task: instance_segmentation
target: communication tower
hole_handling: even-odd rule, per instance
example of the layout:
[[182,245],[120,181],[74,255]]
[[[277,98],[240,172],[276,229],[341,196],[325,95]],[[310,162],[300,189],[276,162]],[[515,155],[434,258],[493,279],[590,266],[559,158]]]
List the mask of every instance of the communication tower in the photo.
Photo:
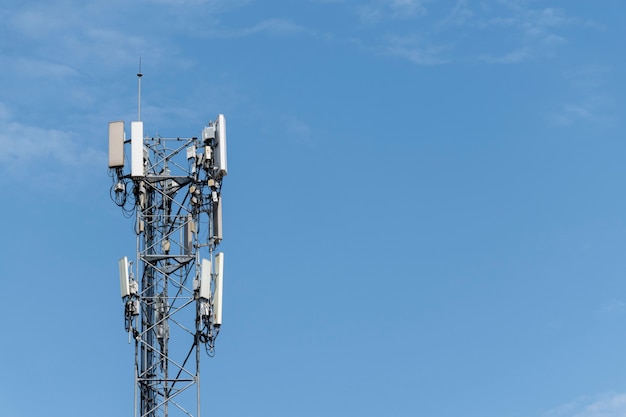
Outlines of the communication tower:
[[[202,129],[199,137],[181,138],[145,137],[139,104],[138,119],[130,124],[130,141],[126,137],[124,121],[109,122],[109,168],[112,179],[111,197],[127,217],[133,219],[136,238],[136,253],[132,261],[127,256],[119,260],[120,293],[124,303],[124,326],[135,345],[134,387],[134,417],[200,416],[200,360],[203,353],[213,356],[215,340],[222,324],[222,299],[224,254],[216,251],[222,239],[222,181],[227,172],[226,145],[226,120],[221,114]],[[138,74],[140,101],[142,69]]]

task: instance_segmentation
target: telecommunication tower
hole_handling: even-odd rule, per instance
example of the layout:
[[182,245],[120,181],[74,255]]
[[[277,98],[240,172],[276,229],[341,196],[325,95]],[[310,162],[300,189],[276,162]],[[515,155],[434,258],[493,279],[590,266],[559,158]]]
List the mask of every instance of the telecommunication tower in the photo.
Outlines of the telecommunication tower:
[[[215,340],[222,324],[222,299],[224,256],[217,248],[222,239],[222,181],[227,172],[226,147],[226,120],[221,114],[202,129],[200,137],[179,138],[145,137],[139,103],[138,120],[130,123],[130,140],[126,139],[124,121],[109,122],[109,168],[112,179],[111,197],[127,217],[133,219],[137,250],[133,261],[126,256],[119,260],[120,293],[124,303],[124,326],[135,345],[135,366],[134,417],[200,416],[200,359],[204,351],[213,357]],[[142,70],[138,72],[140,104]],[[130,173],[124,169],[129,165]]]

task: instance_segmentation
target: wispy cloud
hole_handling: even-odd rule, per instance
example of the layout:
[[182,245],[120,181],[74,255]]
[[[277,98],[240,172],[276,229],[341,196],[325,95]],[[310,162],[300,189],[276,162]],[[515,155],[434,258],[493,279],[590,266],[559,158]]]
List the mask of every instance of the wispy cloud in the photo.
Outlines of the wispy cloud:
[[431,45],[427,43],[419,37],[415,36],[400,36],[390,35],[383,38],[383,43],[378,47],[381,52],[386,54],[398,56],[407,59],[416,64],[429,66],[443,64],[448,61],[442,55],[446,48],[442,46]]
[[470,8],[468,0],[458,0],[453,8],[448,15],[437,23],[438,26],[446,26],[450,25],[461,26],[465,24],[473,18],[475,14]]
[[250,26],[238,28],[213,28],[205,32],[205,35],[215,38],[241,38],[254,35],[263,34],[267,34],[277,36],[281,36],[299,34],[305,33],[309,34],[314,33],[305,27],[297,24],[291,20],[287,19],[280,19],[269,19],[261,21]]
[[26,77],[31,79],[38,78],[55,79],[53,80],[65,79],[78,76],[81,73],[74,67],[63,63],[32,57],[22,56],[14,57],[0,56],[0,62],[3,67],[15,75],[19,74],[22,77]]
[[591,123],[602,126],[607,126],[611,124],[613,116],[611,109],[613,105],[614,100],[606,90],[605,81],[609,73],[609,69],[605,67],[593,65],[588,65],[577,70],[570,70],[564,73],[563,79],[567,87],[570,91],[569,97],[564,103],[560,105],[560,108],[551,114],[552,121],[556,124],[562,126],[570,126],[576,123],[581,122]]
[[25,124],[16,120],[5,103],[0,103],[0,168],[4,173],[3,178],[9,173],[18,175],[27,172],[42,175],[42,170],[48,171],[69,168],[96,166],[105,166],[106,162],[104,153],[81,140],[80,136],[70,131],[64,131],[57,128],[52,129]]
[[214,10],[218,10],[231,9],[235,7],[240,7],[245,5],[251,3],[252,0],[142,0],[146,3],[150,3],[168,5],[179,7],[184,6],[196,6],[200,5],[210,7]]
[[592,398],[586,397],[582,397],[567,404],[564,404],[544,414],[543,417],[623,417],[626,413],[626,393],[610,393]]
[[[383,48],[369,48],[379,52],[384,49],[388,54],[403,57],[418,65],[432,65],[455,61],[477,61],[489,64],[515,64],[535,59],[552,58],[565,46],[569,44],[572,28],[583,28],[588,30],[592,27],[586,20],[572,16],[563,8],[553,7],[540,7],[542,3],[523,0],[499,0],[495,2],[482,2],[467,0],[455,0],[446,6],[438,4],[436,9],[429,0],[372,0],[361,3],[343,1],[341,6],[353,12],[361,24],[353,33],[361,45],[385,44]],[[417,25],[410,19],[419,18],[423,24]],[[427,14],[430,18],[424,19]]]
[[511,51],[499,56],[495,56],[487,54],[480,55],[481,60],[487,63],[494,64],[511,64],[518,63],[524,61],[528,59],[533,56],[532,48],[526,46],[515,50]]
[[376,23],[382,20],[391,19],[407,19],[426,14],[427,10],[425,6],[427,0],[377,0],[360,6],[356,8],[357,13],[360,19],[363,23],[370,24]]
[[603,316],[613,316],[624,315],[626,312],[626,301],[613,299],[607,302],[598,308],[597,313]]
[[297,144],[311,148],[315,148],[317,144],[316,137],[313,129],[310,124],[297,117],[289,115],[284,115],[281,119],[285,133]]
[[[466,49],[474,52],[474,58],[489,64],[513,64],[533,59],[548,58],[555,56],[561,48],[569,43],[572,29],[577,28],[589,29],[595,27],[591,22],[569,15],[565,9],[556,7],[534,7],[539,3],[521,0],[500,0],[492,3],[476,2],[470,4],[470,0],[457,0],[451,10],[435,24],[441,33],[455,31],[458,36],[456,42],[461,43],[481,38],[481,42],[474,42],[474,47]],[[483,42],[486,37],[490,42]],[[477,48],[483,48],[482,52]]]
[[580,102],[576,103],[565,103],[560,110],[551,115],[555,124],[563,126],[570,126],[578,122],[588,122],[596,124],[606,125],[610,123],[610,119],[605,115],[601,114],[600,109],[604,108],[609,101],[606,97],[597,96],[587,98]]
[[569,16],[564,9],[551,7],[541,8],[530,8],[527,2],[516,0],[502,0],[501,4],[505,7],[498,10],[497,14],[482,18],[475,22],[476,27],[486,30],[499,30],[503,38],[508,40],[510,50],[502,53],[489,52],[482,54],[483,61],[490,63],[514,63],[536,58],[554,56],[558,49],[568,43],[567,30],[574,26],[585,27],[585,22],[578,18]]
[[65,2],[58,4],[42,4],[37,7],[21,7],[11,12],[6,18],[5,30],[11,32],[10,40],[0,41],[0,45],[5,44],[5,50],[11,51],[10,44],[15,43],[22,45],[22,49],[15,49],[10,52],[17,58],[24,56],[35,57],[42,61],[55,62],[70,68],[86,67],[90,62],[95,68],[106,69],[115,69],[126,64],[129,60],[133,62],[141,55],[149,55],[156,61],[175,50],[167,41],[157,36],[144,36],[132,26],[124,27],[123,22],[128,19],[113,8],[107,9],[91,8],[87,6],[81,9],[81,13],[76,12],[76,5],[71,2]]

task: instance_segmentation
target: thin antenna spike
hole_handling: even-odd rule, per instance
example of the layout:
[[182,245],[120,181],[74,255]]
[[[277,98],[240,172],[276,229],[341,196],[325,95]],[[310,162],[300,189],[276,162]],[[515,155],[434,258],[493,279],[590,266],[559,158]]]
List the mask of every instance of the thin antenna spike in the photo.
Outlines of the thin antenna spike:
[[139,59],[139,70],[137,74],[138,80],[138,121],[141,121],[141,80],[143,73],[142,75],[141,66],[141,56]]

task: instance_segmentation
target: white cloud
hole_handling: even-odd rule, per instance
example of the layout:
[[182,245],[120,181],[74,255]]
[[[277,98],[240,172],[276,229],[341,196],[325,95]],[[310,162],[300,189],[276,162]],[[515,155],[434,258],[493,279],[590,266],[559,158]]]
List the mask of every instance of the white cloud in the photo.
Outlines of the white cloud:
[[97,63],[122,62],[128,60],[132,62],[137,61],[137,52],[142,51],[154,59],[162,55],[157,43],[151,42],[149,38],[133,35],[123,31],[115,29],[103,27],[92,27],[84,30],[85,40],[71,42],[74,50],[89,59],[95,59]]
[[532,7],[539,2],[516,0],[500,0],[492,3],[474,2],[471,8],[469,0],[457,0],[450,12],[435,25],[441,33],[446,29],[455,30],[456,42],[487,37],[493,41],[476,43],[470,50],[475,51],[477,46],[486,50],[476,52],[475,57],[484,62],[494,64],[507,64],[518,63],[529,60],[555,56],[561,47],[568,44],[569,31],[574,28],[584,28],[589,29],[593,26],[581,19],[571,16],[563,8],[547,7]]
[[609,393],[592,398],[586,397],[582,397],[571,402],[560,406],[544,414],[543,417],[623,417],[626,413],[626,393],[617,394],[615,393]]
[[477,26],[487,29],[499,28],[504,31],[503,36],[508,32],[510,38],[518,44],[512,47],[511,51],[498,55],[486,54],[484,61],[492,63],[508,63],[519,62],[529,59],[544,56],[552,56],[558,47],[567,43],[567,37],[557,32],[566,26],[580,23],[578,19],[568,16],[563,9],[554,8],[534,9],[528,9],[522,2],[508,1],[502,1],[506,8],[502,15],[483,19]]
[[498,64],[510,64],[522,62],[532,56],[531,48],[527,47],[523,47],[516,50],[511,51],[502,55],[498,56],[485,55],[481,56],[481,60],[487,63]]
[[[425,25],[408,27],[404,21],[401,27],[405,34],[399,36],[400,19],[408,19],[428,14],[427,6],[429,2],[424,0],[371,0],[355,7],[360,21],[367,25],[388,23],[397,25],[387,31],[388,44],[378,50],[384,49],[389,54],[403,57],[419,65],[432,65],[449,62],[451,58],[477,60],[491,64],[515,64],[534,59],[549,58],[555,56],[562,47],[568,43],[568,32],[572,27],[589,28],[588,24],[580,18],[572,17],[563,8],[549,7],[537,7],[540,3],[532,1],[514,0],[501,0],[491,3],[466,0],[455,0],[442,18],[424,21]],[[373,43],[365,31],[360,36],[362,44]],[[420,39],[420,42],[398,40],[394,38]],[[449,57],[442,58],[443,50],[448,51]],[[380,45],[381,36],[373,34]],[[493,39],[493,42],[484,42],[485,38]]]
[[399,56],[419,65],[438,65],[446,63],[448,61],[442,57],[442,53],[446,48],[442,46],[435,46],[427,44],[418,37],[414,36],[388,36],[384,38],[385,44],[379,49],[387,54]]
[[609,67],[593,64],[588,64],[576,69],[571,69],[565,72],[564,77],[572,87],[582,91],[595,91],[603,86],[610,71]]
[[314,130],[309,124],[298,118],[293,116],[285,115],[281,119],[285,133],[292,139],[294,143],[311,148],[315,148],[317,144],[316,137]]
[[73,26],[73,21],[76,15],[67,14],[70,10],[61,10],[61,7],[52,7],[44,5],[38,5],[38,7],[25,8],[16,10],[7,17],[7,26],[14,32],[16,36],[34,39],[45,39],[52,35],[57,33],[62,30]]
[[66,168],[74,168],[94,166],[106,166],[106,161],[104,153],[81,141],[80,137],[73,132],[28,125],[16,121],[8,108],[4,103],[0,103],[0,169],[5,173],[22,174],[26,172],[41,175],[43,170],[62,170]]
[[201,5],[210,7],[214,10],[221,10],[230,9],[243,6],[251,2],[253,0],[142,0],[147,3],[151,3],[167,5],[179,7],[186,6],[196,6]]
[[426,0],[377,0],[356,8],[357,14],[362,22],[368,24],[376,23],[382,20],[391,19],[407,19],[426,14],[427,10],[425,6]]
[[298,34],[305,34],[314,35],[315,33],[304,27],[295,23],[288,19],[266,19],[251,26],[238,28],[231,28],[213,27],[199,33],[203,36],[213,38],[241,38],[261,34],[267,34],[275,36],[284,36]]
[[246,36],[261,33],[268,33],[274,35],[281,35],[292,34],[307,31],[304,27],[300,26],[289,20],[285,19],[271,19],[262,21],[251,27],[238,30],[232,33],[238,36]]
[[426,9],[423,0],[388,0],[388,6],[392,13],[393,17],[399,17],[403,18],[410,17],[418,15],[422,15],[426,13]]
[[621,300],[615,300],[615,299],[607,302],[601,306],[597,311],[597,313],[603,316],[612,316],[623,315],[626,311],[626,302]]
[[166,40],[137,34],[136,25],[123,26],[128,19],[113,5],[109,8],[78,4],[71,2],[40,3],[35,7],[29,7],[25,4],[20,8],[13,11],[7,18],[5,30],[12,32],[10,43],[22,46],[12,53],[18,58],[27,56],[31,59],[55,63],[70,68],[78,68],[90,65],[99,68],[119,68],[130,60],[134,62],[140,55],[149,55],[156,61],[172,49]]
[[438,26],[455,25],[460,26],[465,24],[476,15],[470,8],[469,5],[468,0],[458,0],[451,12],[442,20],[438,24]]
[[552,121],[556,124],[562,126],[570,126],[579,122],[585,122],[603,126],[611,125],[613,117],[612,110],[614,101],[604,87],[605,81],[609,72],[608,68],[595,65],[587,65],[576,70],[570,70],[564,73],[563,79],[570,92],[571,97],[558,107],[561,107],[552,114]]
[[[82,68],[90,65],[105,70],[117,70],[137,61],[139,56],[148,57],[153,64],[166,62],[168,67],[181,65],[180,49],[185,47],[177,44],[177,35],[192,36],[203,33],[201,27],[216,27],[219,14],[248,5],[252,0],[141,0],[137,2],[125,2],[121,0],[110,0],[106,2],[80,2],[76,0],[57,2],[34,1],[23,2],[10,10],[5,10],[2,19],[4,36],[0,37],[0,44],[3,48],[3,55],[18,57],[26,56],[57,63],[73,68]],[[284,20],[262,22],[266,26],[251,28],[257,31],[276,32],[293,30],[295,25],[288,26]]]
[[569,102],[562,105],[561,109],[554,113],[552,118],[555,124],[563,126],[570,126],[578,122],[586,122],[606,126],[612,124],[612,117],[609,111],[612,101],[608,95],[596,95],[580,98],[578,102]]
[[5,70],[10,69],[13,74],[18,74],[22,77],[26,77],[31,79],[35,78],[60,79],[78,76],[79,72],[76,68],[62,63],[31,57],[20,56],[15,58],[0,57],[0,62]]

